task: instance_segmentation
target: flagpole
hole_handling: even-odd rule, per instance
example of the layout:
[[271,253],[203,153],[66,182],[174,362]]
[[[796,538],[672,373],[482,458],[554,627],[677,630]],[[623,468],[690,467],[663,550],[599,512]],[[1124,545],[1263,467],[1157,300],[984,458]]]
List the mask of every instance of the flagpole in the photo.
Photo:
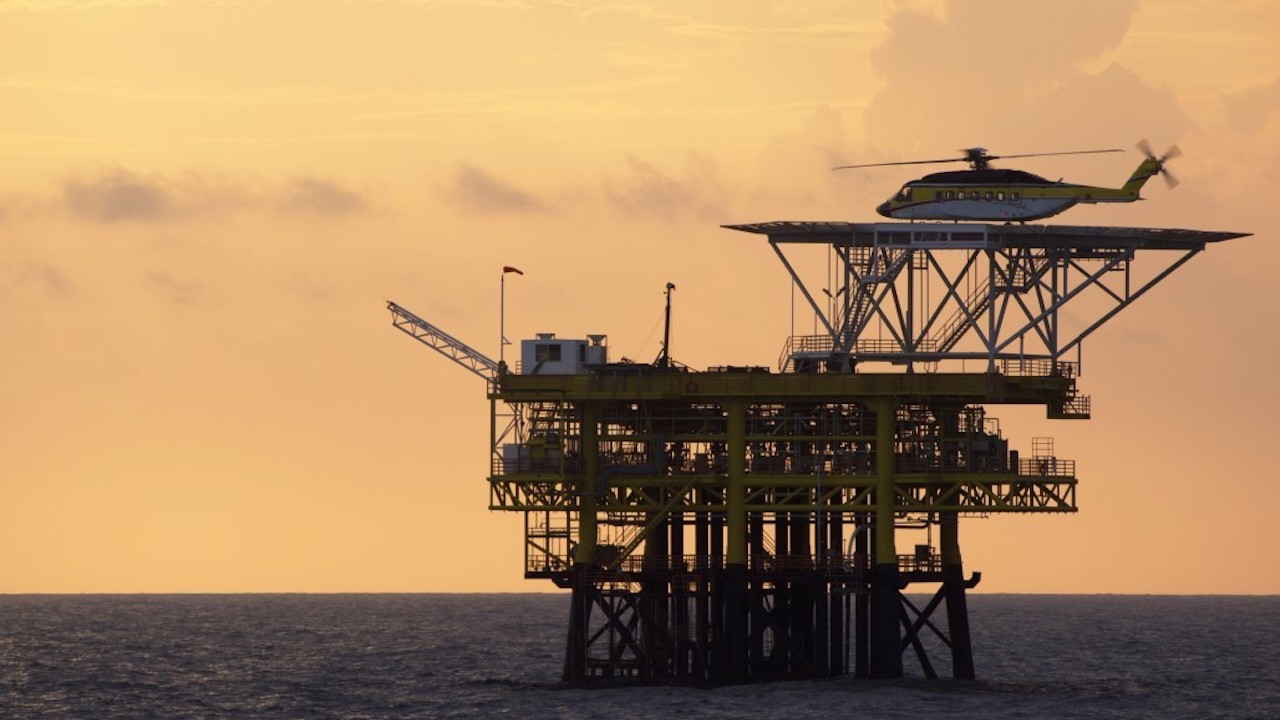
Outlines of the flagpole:
[[512,266],[503,266],[500,278],[500,340],[499,363],[505,373],[505,364],[504,359],[505,349],[505,345],[508,344],[505,335],[505,277],[507,273],[515,273],[523,276],[522,271]]
[[505,277],[507,273],[505,267],[500,277],[500,365],[504,363],[504,354],[506,341],[505,336]]

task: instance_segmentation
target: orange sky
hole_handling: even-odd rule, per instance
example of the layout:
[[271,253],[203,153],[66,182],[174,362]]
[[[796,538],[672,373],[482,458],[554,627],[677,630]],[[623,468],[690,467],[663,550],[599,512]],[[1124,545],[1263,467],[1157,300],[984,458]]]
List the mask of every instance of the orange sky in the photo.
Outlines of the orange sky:
[[[1016,446],[1052,433],[1059,455],[1080,463],[1079,515],[969,520],[962,528],[967,566],[985,572],[981,591],[1277,593],[1280,487],[1274,360],[1280,348],[1272,181],[1280,172],[1280,5],[1266,0],[1219,5],[1187,0],[1077,2],[1060,16],[1016,0],[948,2],[621,2],[605,6],[568,0],[183,2],[132,0],[0,1],[0,371],[0,592],[494,591],[551,589],[521,578],[521,519],[486,511],[488,407],[481,382],[393,329],[382,301],[392,298],[487,352],[497,354],[498,271],[506,263],[526,271],[508,285],[508,335],[609,333],[614,356],[654,357],[663,284],[678,284],[673,354],[691,365],[773,364],[788,328],[789,282],[763,241],[717,228],[719,224],[784,219],[876,220],[871,208],[917,173],[906,167],[834,175],[831,165],[942,156],[978,144],[997,154],[1179,143],[1176,191],[1153,182],[1143,203],[1073,209],[1061,222],[1252,231],[1256,236],[1211,248],[1086,343],[1082,389],[1094,397],[1092,422],[1046,422],[1041,411],[993,409]],[[1032,159],[1017,167],[1078,182],[1119,185],[1140,159],[1128,154]]]

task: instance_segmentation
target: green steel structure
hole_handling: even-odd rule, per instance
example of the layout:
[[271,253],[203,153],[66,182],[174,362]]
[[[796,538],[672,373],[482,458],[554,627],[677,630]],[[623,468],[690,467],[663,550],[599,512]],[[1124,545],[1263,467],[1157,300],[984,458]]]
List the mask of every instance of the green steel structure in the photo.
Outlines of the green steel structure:
[[[489,380],[492,457],[489,477],[491,509],[524,513],[526,577],[548,580],[572,592],[563,677],[571,682],[617,679],[707,683],[844,675],[890,679],[904,675],[904,657],[916,660],[924,676],[975,677],[965,595],[981,576],[964,574],[958,519],[1000,513],[1068,513],[1077,511],[1075,465],[1054,455],[1051,441],[1037,438],[1028,454],[1011,448],[987,408],[997,405],[1038,405],[1052,418],[1087,419],[1091,405],[1077,389],[1082,340],[1209,244],[1242,234],[1124,228],[799,222],[731,226],[770,242],[821,332],[788,337],[777,368],[721,367],[696,372],[668,360],[653,364],[599,362],[572,372],[547,372],[540,361],[511,373],[393,303],[394,324]],[[1140,254],[1155,267],[1140,273],[1135,261]]]

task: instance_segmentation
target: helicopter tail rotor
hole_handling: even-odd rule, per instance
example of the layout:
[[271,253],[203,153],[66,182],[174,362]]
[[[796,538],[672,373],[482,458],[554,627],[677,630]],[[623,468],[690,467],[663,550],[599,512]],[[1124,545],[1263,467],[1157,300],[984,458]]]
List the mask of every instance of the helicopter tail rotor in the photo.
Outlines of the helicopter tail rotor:
[[1141,152],[1149,159],[1156,161],[1159,167],[1158,172],[1162,177],[1170,189],[1177,187],[1179,180],[1166,169],[1165,164],[1169,161],[1181,156],[1182,152],[1177,145],[1171,145],[1163,156],[1157,157],[1152,150],[1147,140],[1143,139],[1137,143],[1136,147]]

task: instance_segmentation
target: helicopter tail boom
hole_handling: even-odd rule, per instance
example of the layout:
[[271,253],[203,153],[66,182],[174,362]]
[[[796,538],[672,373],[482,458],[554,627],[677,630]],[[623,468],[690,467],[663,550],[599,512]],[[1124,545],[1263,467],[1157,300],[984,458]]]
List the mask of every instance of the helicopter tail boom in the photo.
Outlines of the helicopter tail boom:
[[1121,189],[1122,193],[1136,198],[1140,190],[1150,178],[1160,173],[1162,169],[1162,164],[1157,158],[1145,158]]
[[1175,187],[1179,183],[1165,167],[1167,162],[1181,155],[1182,151],[1176,145],[1172,145],[1163,156],[1156,157],[1145,139],[1137,143],[1136,147],[1144,154],[1145,158],[1138,168],[1122,188],[1123,191],[1130,192],[1136,197],[1138,191],[1149,178],[1157,174],[1163,176],[1169,188]]

